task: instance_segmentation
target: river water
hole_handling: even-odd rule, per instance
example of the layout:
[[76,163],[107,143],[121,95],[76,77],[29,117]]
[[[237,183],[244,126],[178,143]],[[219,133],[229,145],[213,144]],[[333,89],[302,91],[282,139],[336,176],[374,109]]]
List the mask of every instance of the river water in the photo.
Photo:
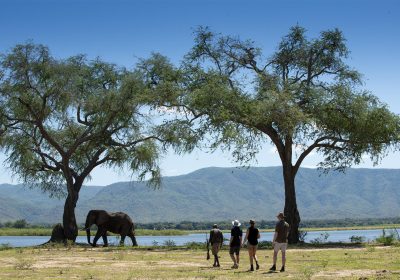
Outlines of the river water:
[[[329,231],[311,231],[307,233],[305,240],[306,242],[310,242],[318,238],[322,242],[350,242],[350,236],[362,236],[365,241],[372,241],[382,234],[382,229],[375,229],[373,230],[351,230]],[[198,233],[194,234],[174,236],[137,236],[136,238],[139,245],[144,246],[166,245],[167,244],[183,245],[192,242],[205,242],[206,238],[206,233]],[[15,247],[33,246],[42,244],[48,241],[50,237],[48,236],[0,236],[0,244]],[[262,232],[261,235],[260,241],[271,241],[273,236],[273,232]],[[113,236],[108,236],[109,244],[118,244],[119,240],[119,237]],[[82,243],[88,242],[85,236],[78,236],[77,242]],[[131,241],[128,237],[124,240],[126,245],[131,245]],[[229,239],[229,233],[225,233],[224,237]],[[102,239],[100,238],[97,244],[102,245]],[[387,233],[392,231],[390,230],[386,230]],[[400,228],[396,230],[400,233]]]

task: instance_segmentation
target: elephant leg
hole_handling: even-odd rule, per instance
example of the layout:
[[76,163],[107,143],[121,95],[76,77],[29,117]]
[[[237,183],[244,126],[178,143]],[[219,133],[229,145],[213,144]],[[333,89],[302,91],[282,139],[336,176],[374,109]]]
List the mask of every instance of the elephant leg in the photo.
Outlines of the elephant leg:
[[126,236],[125,234],[121,234],[120,246],[124,246],[124,243]]
[[131,238],[132,242],[132,246],[137,246],[138,245],[134,234],[132,233],[131,232],[128,236]]
[[108,244],[107,233],[106,230],[102,236],[104,245],[102,246],[104,247],[108,247]]
[[103,235],[105,231],[104,232],[103,228],[99,227],[97,231],[93,241],[93,245],[91,246],[96,247],[96,244],[99,238]]

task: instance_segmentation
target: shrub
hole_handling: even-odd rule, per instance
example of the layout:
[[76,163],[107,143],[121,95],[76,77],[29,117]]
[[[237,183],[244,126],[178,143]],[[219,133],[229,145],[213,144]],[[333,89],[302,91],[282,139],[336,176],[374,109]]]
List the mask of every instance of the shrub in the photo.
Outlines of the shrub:
[[175,247],[176,245],[176,243],[172,240],[165,240],[163,244],[164,246],[169,247]]
[[325,233],[321,233],[320,236],[310,241],[310,243],[315,244],[317,244],[326,243],[329,237],[329,233],[327,232],[323,232]]
[[189,243],[185,243],[184,246],[190,249],[204,249],[206,248],[206,244],[203,242],[187,242]]
[[396,240],[395,235],[395,233],[393,232],[389,232],[391,233],[387,234],[384,228],[382,231],[382,235],[378,237],[377,237],[375,241],[384,245],[384,246],[388,246],[394,244],[392,243]]
[[349,238],[351,243],[361,243],[365,241],[365,237],[363,236],[358,236],[354,235]]
[[1,243],[0,246],[0,251],[10,249],[11,247],[9,243]]
[[273,248],[272,247],[272,242],[270,241],[260,241],[258,244],[258,248],[269,249]]
[[308,233],[307,231],[301,231],[300,229],[299,234],[299,239],[300,243],[304,243],[305,241],[305,239]]
[[14,223],[13,227],[16,228],[26,228],[28,224],[25,219],[20,219],[22,220],[16,220]]

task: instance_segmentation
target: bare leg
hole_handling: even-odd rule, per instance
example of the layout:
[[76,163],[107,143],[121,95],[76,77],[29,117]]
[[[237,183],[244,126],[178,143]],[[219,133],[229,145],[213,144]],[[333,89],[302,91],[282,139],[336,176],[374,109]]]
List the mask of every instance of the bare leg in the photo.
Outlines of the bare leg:
[[282,266],[284,267],[285,266],[286,258],[286,253],[283,249],[282,252]]
[[276,250],[274,250],[273,259],[273,265],[276,266],[278,251]]
[[239,254],[236,254],[236,260],[238,266],[239,264]]
[[250,265],[253,266],[253,248],[249,248],[248,251],[250,261]]
[[253,257],[254,258],[256,265],[256,269],[257,271],[260,267],[259,266],[258,259],[256,254],[257,250],[257,247],[254,248]]
[[234,264],[234,266],[237,266],[237,262],[235,256],[234,258],[234,254],[230,254],[230,256]]

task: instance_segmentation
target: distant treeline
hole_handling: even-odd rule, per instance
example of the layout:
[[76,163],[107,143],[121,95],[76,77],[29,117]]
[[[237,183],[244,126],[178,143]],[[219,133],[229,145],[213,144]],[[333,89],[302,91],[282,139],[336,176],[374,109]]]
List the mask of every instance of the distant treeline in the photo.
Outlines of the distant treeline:
[[[317,228],[340,227],[369,226],[387,224],[400,224],[400,217],[396,217],[394,218],[377,218],[355,219],[329,220],[305,220],[300,223],[300,228]],[[142,229],[168,229],[191,230],[204,230],[212,228],[213,224],[218,224],[219,228],[225,230],[229,230],[232,226],[231,221],[209,222],[199,222],[181,221],[183,222],[175,223],[166,222],[164,223],[137,223],[135,227]],[[259,221],[256,221],[257,227],[261,229],[271,229],[275,227],[276,221],[268,221],[263,220]],[[244,227],[248,226],[248,221],[240,221]]]
[[[372,218],[358,219],[314,220],[306,220],[301,222],[300,228],[318,228],[341,227],[368,226],[387,224],[400,224],[400,217],[395,217],[393,218]],[[168,222],[146,223],[136,223],[136,229],[151,229],[160,230],[164,229],[187,230],[206,230],[212,228],[213,224],[218,224],[219,228],[226,230],[230,229],[232,226],[231,221],[209,222],[197,222],[184,221],[180,222]],[[22,219],[21,220],[9,221],[2,223],[0,221],[0,228],[4,227],[11,228],[50,228],[54,226],[50,224],[29,224],[26,220]],[[269,229],[274,228],[276,221],[257,221],[257,227],[261,229]],[[244,227],[248,226],[248,221],[241,221]],[[83,228],[83,223],[78,227]]]

